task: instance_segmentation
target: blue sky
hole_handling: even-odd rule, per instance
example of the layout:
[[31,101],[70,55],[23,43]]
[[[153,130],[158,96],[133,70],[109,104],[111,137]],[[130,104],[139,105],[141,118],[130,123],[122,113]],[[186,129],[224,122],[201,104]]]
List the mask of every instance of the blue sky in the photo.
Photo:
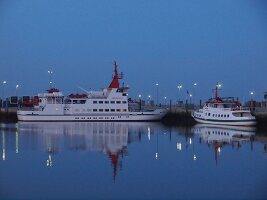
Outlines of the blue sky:
[[[141,94],[145,99],[149,95],[156,97],[156,83],[159,83],[159,99],[163,101],[164,96],[173,100],[178,98],[177,84],[182,84],[183,88],[180,93],[181,98],[186,96],[186,90],[194,94],[194,98],[206,100],[211,96],[211,90],[217,81],[223,84],[222,96],[238,96],[242,101],[250,98],[250,91],[255,91],[254,99],[263,100],[263,94],[267,89],[267,3],[263,0],[173,0],[162,1],[150,0],[137,0],[133,1],[121,0],[78,0],[47,0],[43,1],[35,0],[20,1],[0,0],[0,81],[6,80],[5,95],[14,95],[16,83],[20,85],[19,90],[20,95],[33,95],[46,89],[49,85],[49,78],[47,70],[53,70],[52,83],[66,94],[80,91],[76,86],[81,86],[86,89],[99,89],[109,86],[113,69],[113,60],[117,61],[119,65],[119,70],[124,72],[125,76],[124,83],[130,86],[130,96],[134,98]],[[193,90],[193,82],[199,83],[197,87]]]

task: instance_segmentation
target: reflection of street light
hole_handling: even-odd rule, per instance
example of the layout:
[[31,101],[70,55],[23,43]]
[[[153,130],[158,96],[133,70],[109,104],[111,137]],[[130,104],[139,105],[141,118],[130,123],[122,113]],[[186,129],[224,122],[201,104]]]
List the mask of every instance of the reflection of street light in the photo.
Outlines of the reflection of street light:
[[6,154],[5,141],[5,132],[2,132],[2,160],[4,161],[6,158]]
[[158,104],[158,95],[159,83],[154,84],[156,85],[157,93],[157,106]]
[[167,99],[166,95],[164,98],[165,102],[165,107],[167,104],[166,99]]
[[182,144],[177,142],[176,146],[177,150],[180,150],[181,152],[182,148]]
[[158,132],[157,134],[157,150],[155,154],[155,158],[158,159],[159,155],[158,150]]
[[193,95],[191,94],[189,94],[190,100],[190,105],[191,103],[191,99]]

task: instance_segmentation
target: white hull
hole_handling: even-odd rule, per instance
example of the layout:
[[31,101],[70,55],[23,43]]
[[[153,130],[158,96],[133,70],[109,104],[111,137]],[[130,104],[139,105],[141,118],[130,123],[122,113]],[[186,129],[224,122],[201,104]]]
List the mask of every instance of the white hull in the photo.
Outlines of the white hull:
[[193,117],[197,122],[202,123],[208,124],[221,125],[231,125],[236,126],[234,125],[239,126],[251,126],[256,125],[256,120],[230,120],[226,121],[212,120],[198,119],[200,118]]
[[22,114],[18,114],[18,120],[21,121],[58,121],[60,122],[65,121],[159,121],[163,118],[164,114],[165,113],[155,113],[151,112],[149,113],[143,112],[145,113],[139,112],[134,112],[132,113],[120,115],[50,115]]

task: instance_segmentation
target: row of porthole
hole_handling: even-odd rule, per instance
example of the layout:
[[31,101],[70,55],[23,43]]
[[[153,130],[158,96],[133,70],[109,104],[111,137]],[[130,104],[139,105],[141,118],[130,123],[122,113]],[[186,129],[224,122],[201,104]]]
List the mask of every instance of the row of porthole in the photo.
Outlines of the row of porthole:
[[[216,134],[221,135],[225,135],[229,136],[229,133],[223,132],[217,131],[219,132],[216,131],[212,131],[212,134],[214,134],[218,135]],[[208,132],[209,136],[211,134],[209,130]]]
[[[109,117],[111,118],[107,117],[86,117],[88,118],[84,117],[79,118],[81,117],[75,117],[76,120],[82,119],[80,120],[90,119],[88,120],[95,119],[115,119],[115,117]],[[118,116],[119,119],[123,118],[121,117],[123,116]],[[129,118],[129,116],[126,116],[126,118]]]
[[[125,109],[93,109],[93,112],[126,112],[129,110]],[[80,112],[80,109],[75,109],[75,112]],[[87,109],[87,112],[92,112],[92,109]],[[84,110],[83,108],[82,112],[86,112],[85,108]],[[70,110],[68,109],[63,109],[66,110]]]
[[[225,115],[227,114],[222,115],[224,114],[212,114],[212,117],[223,117],[227,118],[225,117],[229,118],[230,117],[229,114]],[[207,115],[210,116],[211,116],[211,113],[207,113],[209,114],[205,113],[206,117]]]

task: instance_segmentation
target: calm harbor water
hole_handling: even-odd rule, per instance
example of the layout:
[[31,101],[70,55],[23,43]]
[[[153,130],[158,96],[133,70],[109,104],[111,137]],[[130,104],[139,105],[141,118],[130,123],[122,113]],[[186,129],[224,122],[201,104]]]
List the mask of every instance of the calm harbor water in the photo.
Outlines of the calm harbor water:
[[198,125],[190,127],[167,127],[159,123],[85,122],[47,123],[29,123],[1,124],[1,133],[0,190],[0,199],[46,199],[50,198],[75,199],[85,198],[90,199],[221,199],[267,199],[267,152],[266,148],[267,138],[267,133],[259,134],[254,127],[237,127]]

